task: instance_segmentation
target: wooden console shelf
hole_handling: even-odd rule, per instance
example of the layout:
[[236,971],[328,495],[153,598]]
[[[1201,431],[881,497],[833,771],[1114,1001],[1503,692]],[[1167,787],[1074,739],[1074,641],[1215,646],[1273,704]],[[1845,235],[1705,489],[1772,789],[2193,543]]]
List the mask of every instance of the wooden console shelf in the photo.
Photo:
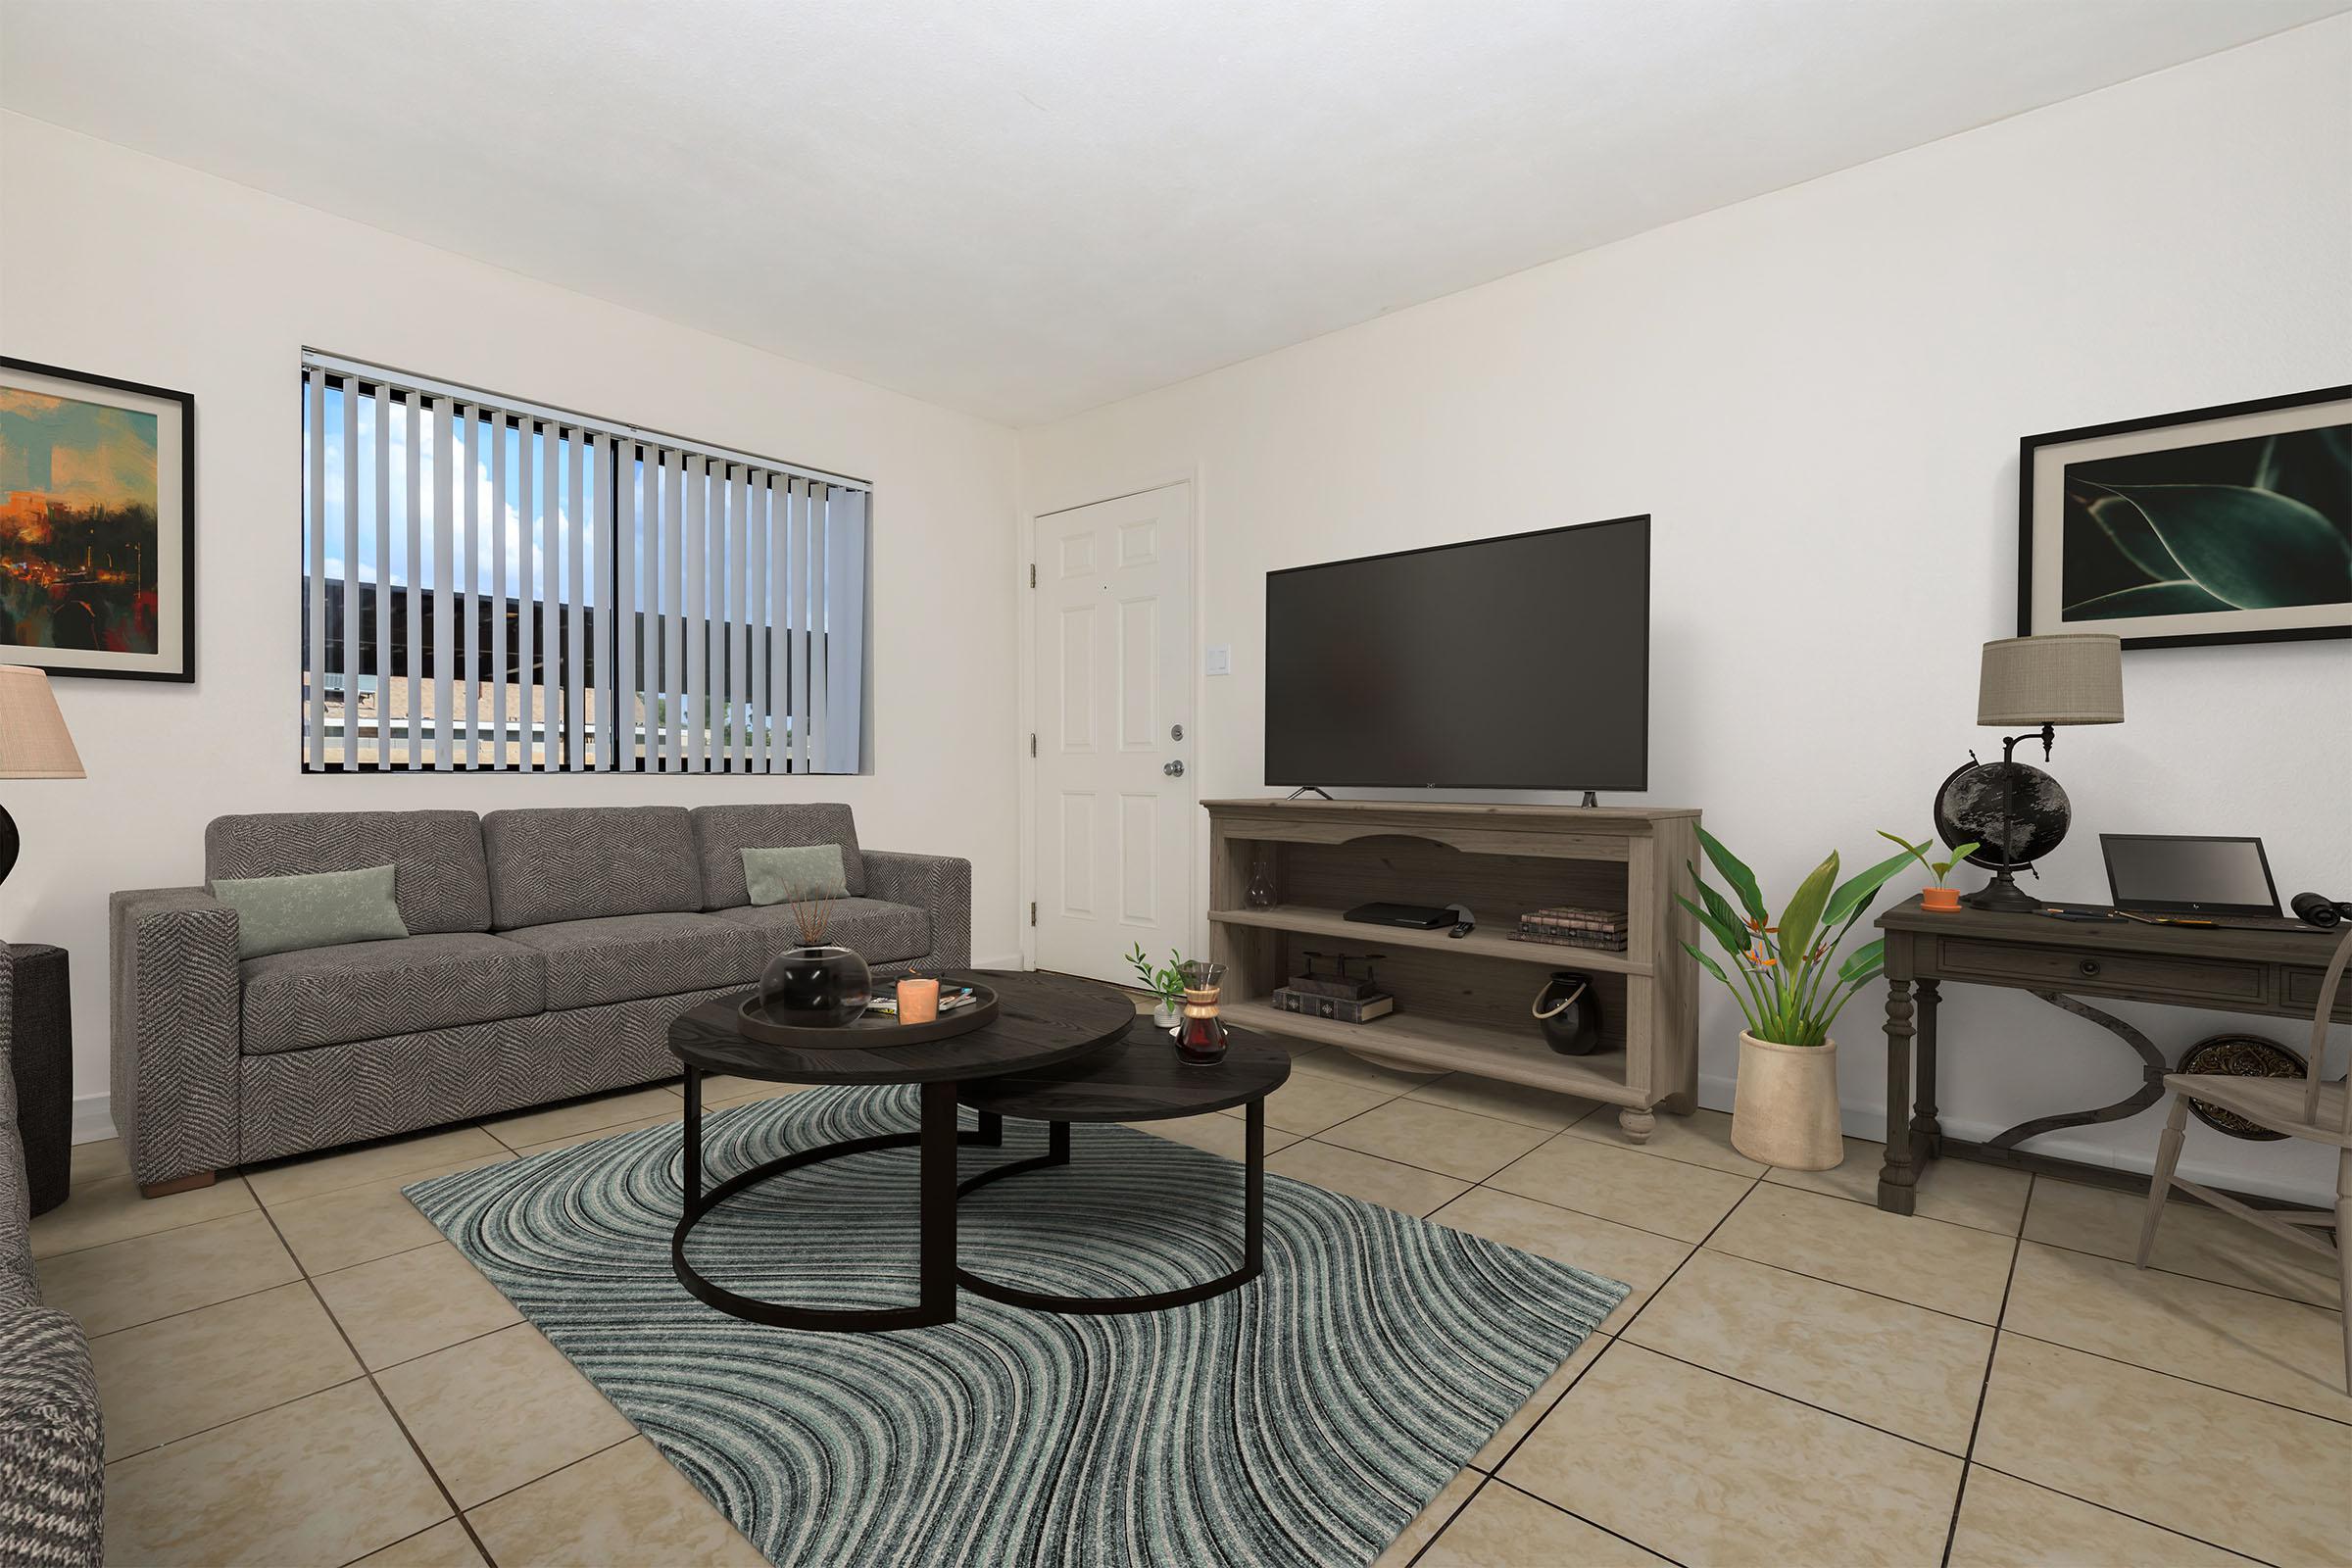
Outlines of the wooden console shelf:
[[[1684,1114],[1695,1107],[1696,968],[1680,944],[1696,938],[1695,923],[1670,897],[1685,860],[1695,858],[1697,810],[1265,799],[1203,802],[1212,822],[1211,957],[1227,965],[1225,1016],[1242,1026],[1338,1046],[1373,1060],[1431,1071],[1461,1071],[1615,1103],[1629,1137],[1647,1138],[1656,1106]],[[1383,955],[1377,974],[1398,1010],[1357,1026],[1287,1012],[1271,1004],[1271,992],[1304,967],[1305,953]],[[1603,1049],[1582,1057],[1551,1053],[1532,1015],[1532,1003],[1553,968],[1590,974],[1602,1010]],[[1561,904],[1625,911],[1630,941],[1624,954],[1511,940],[1522,912]],[[1345,909],[1374,900],[1469,906],[1479,926],[1469,935],[1349,923]],[[1280,903],[1250,908],[1246,897],[1253,865],[1268,865]]]

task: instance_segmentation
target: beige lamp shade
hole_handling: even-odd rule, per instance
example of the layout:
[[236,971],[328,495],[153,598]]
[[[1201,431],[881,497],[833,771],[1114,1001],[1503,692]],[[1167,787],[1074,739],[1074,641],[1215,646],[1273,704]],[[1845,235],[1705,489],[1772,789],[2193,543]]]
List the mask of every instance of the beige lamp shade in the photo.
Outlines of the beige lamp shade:
[[86,776],[74,742],[42,670],[27,666],[0,665],[0,779],[79,779]]
[[1978,722],[1981,726],[2114,724],[2124,720],[2120,639],[2110,634],[2067,634],[2001,639],[1983,646]]

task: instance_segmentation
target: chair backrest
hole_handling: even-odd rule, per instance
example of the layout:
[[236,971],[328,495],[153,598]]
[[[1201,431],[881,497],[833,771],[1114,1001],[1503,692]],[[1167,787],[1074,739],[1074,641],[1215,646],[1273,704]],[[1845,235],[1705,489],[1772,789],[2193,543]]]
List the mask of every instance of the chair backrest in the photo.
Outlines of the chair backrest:
[[[2348,963],[2352,963],[2352,926],[2348,924],[2320,986],[2308,1054],[2306,1091],[2303,1115],[2305,1122],[2317,1125],[2321,1090],[2326,1081],[2325,1062],[2331,1014]],[[2352,1133],[2352,1092],[2347,1092],[2339,1116],[2338,1133]]]

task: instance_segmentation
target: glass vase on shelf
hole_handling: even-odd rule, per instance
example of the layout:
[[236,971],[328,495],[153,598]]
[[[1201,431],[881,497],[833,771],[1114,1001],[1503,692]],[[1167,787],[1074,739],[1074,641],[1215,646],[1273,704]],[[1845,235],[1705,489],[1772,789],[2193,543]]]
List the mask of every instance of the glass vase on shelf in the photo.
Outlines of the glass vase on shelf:
[[1252,860],[1246,892],[1246,902],[1249,907],[1258,909],[1272,908],[1277,903],[1273,862],[1269,858],[1261,858]]
[[1183,1019],[1177,1042],[1178,1058],[1187,1064],[1211,1065],[1221,1061],[1227,1051],[1226,1032],[1218,1013],[1222,978],[1226,968],[1223,964],[1194,960],[1182,965],[1184,985]]

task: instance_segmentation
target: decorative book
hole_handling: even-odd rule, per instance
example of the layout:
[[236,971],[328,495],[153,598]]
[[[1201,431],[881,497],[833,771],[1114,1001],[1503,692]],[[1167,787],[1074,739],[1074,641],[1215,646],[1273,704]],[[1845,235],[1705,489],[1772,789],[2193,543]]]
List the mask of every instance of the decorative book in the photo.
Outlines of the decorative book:
[[1387,994],[1375,994],[1361,998],[1337,997],[1304,992],[1286,987],[1275,990],[1272,995],[1273,1004],[1284,1011],[1355,1024],[1366,1023],[1396,1011],[1395,998]]
[[1570,906],[1561,906],[1523,913],[1511,940],[1618,952],[1625,951],[1628,945],[1627,916],[1623,910]]

